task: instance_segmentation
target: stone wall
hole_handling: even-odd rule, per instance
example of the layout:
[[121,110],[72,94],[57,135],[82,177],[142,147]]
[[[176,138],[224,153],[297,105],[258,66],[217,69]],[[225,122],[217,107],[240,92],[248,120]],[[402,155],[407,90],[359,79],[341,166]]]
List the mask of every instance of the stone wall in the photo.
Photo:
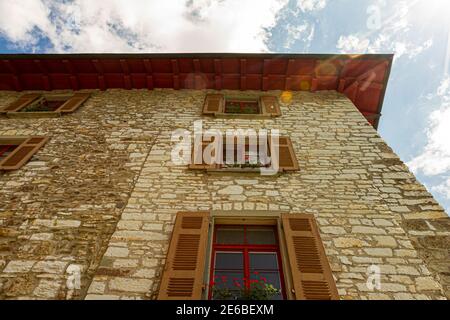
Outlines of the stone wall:
[[[159,131],[148,125],[145,110],[151,109],[142,93],[136,92],[125,97],[121,92],[111,91],[107,93],[94,93],[85,105],[75,113],[52,119],[0,119],[0,135],[48,135],[52,138],[33,158],[26,166],[14,172],[0,173],[0,291],[0,299],[18,298],[61,299],[75,298],[84,292],[68,290],[66,283],[68,275],[66,271],[80,269],[82,287],[85,291],[106,249],[110,236],[114,230],[151,146]],[[4,106],[20,94],[0,91],[0,105]]]
[[[0,250],[1,298],[85,298],[150,299],[156,296],[175,216],[178,211],[222,210],[226,211],[255,210],[313,213],[316,217],[337,284],[342,299],[436,299],[445,297],[441,271],[449,263],[442,254],[433,261],[441,266],[437,270],[426,256],[426,245],[420,248],[412,226],[408,221],[447,221],[445,212],[399,160],[347,98],[335,92],[309,93],[293,93],[292,100],[281,103],[283,117],[265,120],[219,119],[200,116],[205,91],[143,90],[135,91],[110,90],[97,93],[78,112],[56,119],[34,120],[0,119],[0,135],[17,134],[51,134],[52,140],[22,170],[0,176],[1,199],[0,210],[1,231],[8,235]],[[301,170],[297,172],[270,177],[253,174],[232,174],[195,172],[171,163],[171,132],[178,128],[193,130],[193,120],[204,119],[204,128],[253,128],[280,129],[281,133],[291,137]],[[65,283],[69,263],[83,266],[82,291],[68,293]],[[380,266],[382,273],[382,289],[370,292],[366,285],[368,267],[373,264]],[[0,93],[0,101],[3,105],[17,93]],[[240,92],[224,92],[234,96]]]

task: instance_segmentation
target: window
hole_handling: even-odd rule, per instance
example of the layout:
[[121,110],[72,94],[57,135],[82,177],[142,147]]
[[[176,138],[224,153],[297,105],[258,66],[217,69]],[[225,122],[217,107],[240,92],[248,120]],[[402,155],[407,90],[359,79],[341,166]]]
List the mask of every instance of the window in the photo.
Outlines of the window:
[[[227,300],[246,299],[250,296],[255,297],[266,297],[272,300],[279,300],[285,297],[283,285],[284,281],[281,266],[281,258],[278,244],[276,228],[271,226],[234,226],[220,225],[215,228],[211,267],[209,299]],[[277,291],[270,292],[266,289],[268,285],[272,285]]]
[[60,116],[61,114],[73,112],[78,108],[89,98],[90,94],[86,93],[66,94],[40,94],[34,93],[32,94],[25,94],[4,108],[0,110],[0,113],[6,114],[9,117],[49,117]]
[[[222,152],[217,152],[214,150],[212,155],[215,159],[207,160],[208,155],[204,152],[208,145],[214,142],[202,142],[202,147],[197,149],[193,146],[191,154],[191,163],[188,168],[194,170],[199,170],[231,172],[252,172],[259,173],[261,168],[270,168],[274,159],[272,159],[273,150],[278,147],[278,162],[279,172],[295,171],[299,171],[299,165],[293,147],[292,143],[289,137],[281,136],[278,141],[278,145],[270,146],[270,137],[267,138],[267,145],[263,148],[259,144],[254,148],[250,148],[249,139],[245,136],[245,147],[238,151],[237,144],[237,138],[235,138],[235,143],[230,146],[225,141],[222,145]],[[221,160],[217,160],[220,156]]]
[[30,137],[0,137],[0,170],[6,171],[15,170],[20,168],[30,160],[34,154],[38,152],[41,147],[48,141],[48,137],[36,136]]
[[[209,212],[179,212],[176,218],[159,289],[158,299],[196,300],[212,298],[219,299],[230,299],[243,297],[239,287],[243,287],[252,280],[265,280],[281,290],[270,299],[323,300],[337,300],[339,297],[334,279],[330,268],[315,220],[313,215],[289,213],[281,214],[273,214],[265,218],[258,215],[253,218],[250,213],[243,217],[226,213],[221,216],[215,214],[212,218]],[[220,288],[224,288],[225,297],[216,295],[221,293]],[[227,280],[232,282],[220,281],[224,276]],[[218,285],[219,291],[212,289]],[[252,293],[244,290],[244,294]]]
[[281,116],[280,108],[277,97],[273,96],[264,96],[251,98],[245,97],[226,97],[220,94],[206,95],[203,107],[203,115],[226,116],[241,116],[253,118],[253,117],[268,118]]
[[236,99],[227,99],[225,102],[225,113],[238,114],[259,114],[260,112],[260,108],[257,100],[256,99],[252,100]]

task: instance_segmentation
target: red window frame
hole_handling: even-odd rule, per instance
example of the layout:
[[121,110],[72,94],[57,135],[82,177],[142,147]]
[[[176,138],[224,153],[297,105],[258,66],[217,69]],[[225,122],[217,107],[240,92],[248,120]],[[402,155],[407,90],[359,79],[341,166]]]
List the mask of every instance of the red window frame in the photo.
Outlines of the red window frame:
[[[275,226],[259,225],[223,225],[219,224],[214,226],[213,240],[210,273],[210,284],[214,282],[215,261],[216,253],[218,252],[243,252],[243,264],[244,278],[250,279],[250,271],[249,252],[260,252],[277,253],[278,270],[280,278],[280,282],[282,299],[285,300],[286,296],[283,270],[279,244],[279,239],[277,229]],[[263,245],[247,244],[247,228],[269,228],[273,230],[276,242],[274,245]],[[217,233],[217,229],[222,227],[231,228],[244,228],[244,244],[217,244],[216,237]],[[209,290],[208,299],[212,300],[212,290]]]

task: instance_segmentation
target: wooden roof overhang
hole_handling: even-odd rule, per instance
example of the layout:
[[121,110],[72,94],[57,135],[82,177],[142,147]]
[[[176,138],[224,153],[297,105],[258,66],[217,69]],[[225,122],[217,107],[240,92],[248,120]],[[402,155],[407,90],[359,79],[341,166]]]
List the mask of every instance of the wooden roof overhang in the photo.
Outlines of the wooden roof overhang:
[[391,54],[338,55],[320,54],[255,54],[198,53],[194,54],[0,54],[0,90],[13,90],[18,91],[27,90],[96,89],[105,90],[109,88],[137,89],[170,88],[176,89],[257,90],[265,91],[270,90],[305,91],[335,90],[344,94],[353,101],[360,111],[374,127],[378,127],[383,101],[393,59]]

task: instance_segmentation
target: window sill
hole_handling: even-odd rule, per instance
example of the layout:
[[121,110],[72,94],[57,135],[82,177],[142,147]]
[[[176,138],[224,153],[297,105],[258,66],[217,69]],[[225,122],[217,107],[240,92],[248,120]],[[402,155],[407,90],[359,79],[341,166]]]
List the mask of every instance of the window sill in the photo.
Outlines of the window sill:
[[270,119],[278,117],[279,116],[273,116],[269,114],[243,114],[223,113],[216,113],[213,115],[217,118],[224,119],[248,119],[255,120],[262,119],[260,120],[266,119]]
[[[248,168],[227,168],[219,169],[221,168],[201,169],[190,168],[187,170],[192,171],[198,171],[210,174],[217,175],[225,174],[230,175],[240,175],[244,174],[253,176],[257,174],[261,176],[261,172],[260,169]],[[281,171],[273,175],[269,175],[266,177],[276,177],[281,175],[287,172]]]

